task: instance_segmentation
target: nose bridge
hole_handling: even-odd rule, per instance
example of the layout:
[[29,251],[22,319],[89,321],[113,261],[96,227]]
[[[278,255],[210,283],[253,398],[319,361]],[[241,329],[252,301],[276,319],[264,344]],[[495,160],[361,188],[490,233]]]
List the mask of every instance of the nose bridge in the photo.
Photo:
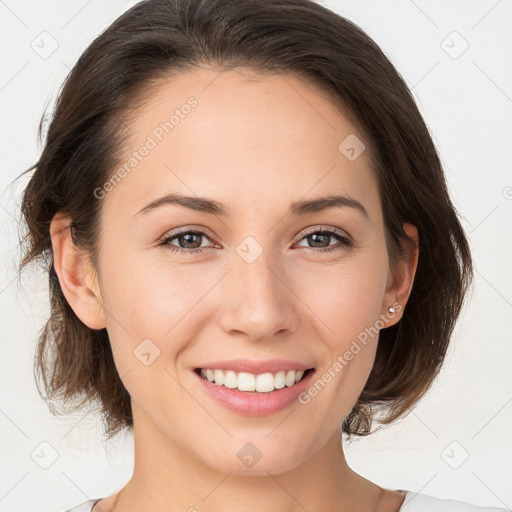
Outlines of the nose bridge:
[[248,261],[239,256],[235,258],[234,279],[238,282],[237,286],[239,286],[241,295],[246,299],[253,297],[258,301],[258,296],[263,294],[266,300],[274,300],[277,295],[281,295],[282,281],[283,278],[279,279],[275,274],[279,274],[278,265],[272,258],[269,252],[260,254],[254,261]]
[[230,273],[228,296],[221,315],[223,329],[228,332],[234,330],[243,332],[253,339],[269,337],[284,329],[294,329],[296,320],[296,314],[292,300],[293,295],[288,288],[287,278],[281,270],[281,265],[273,260],[271,253],[257,247],[249,241],[247,246],[241,243],[234,258],[233,269]]

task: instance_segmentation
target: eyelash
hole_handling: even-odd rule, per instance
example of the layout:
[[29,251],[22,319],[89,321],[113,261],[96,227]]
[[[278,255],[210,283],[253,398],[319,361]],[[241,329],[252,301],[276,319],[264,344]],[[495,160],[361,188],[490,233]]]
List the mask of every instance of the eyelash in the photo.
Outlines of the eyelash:
[[[338,231],[333,229],[321,229],[312,231],[303,235],[299,242],[308,236],[315,234],[329,235],[329,236],[337,239],[342,244],[320,249],[316,249],[312,247],[306,248],[316,252],[324,253],[333,251],[351,245],[349,238]],[[205,248],[186,249],[171,245],[169,242],[180,236],[187,234],[202,235],[209,239],[208,235],[206,232],[199,230],[186,230],[164,237],[157,246],[167,246],[167,248],[173,252],[177,252],[191,254],[198,254],[203,252]]]

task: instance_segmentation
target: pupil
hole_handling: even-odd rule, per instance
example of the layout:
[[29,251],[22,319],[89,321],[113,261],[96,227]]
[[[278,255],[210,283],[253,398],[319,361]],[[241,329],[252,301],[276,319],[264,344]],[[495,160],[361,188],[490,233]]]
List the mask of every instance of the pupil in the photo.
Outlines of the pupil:
[[[187,244],[192,243],[193,245],[193,242],[189,242],[191,241],[187,240],[191,237],[199,237],[199,235],[197,234],[186,234],[181,236],[182,239],[185,239],[185,243]],[[191,247],[194,248],[196,247]]]
[[315,244],[319,241],[318,239],[320,238],[320,244],[323,238],[324,240],[325,238],[324,243],[327,238],[328,240],[328,237],[324,235],[314,234],[312,235],[310,235],[310,237],[313,241],[314,245]]

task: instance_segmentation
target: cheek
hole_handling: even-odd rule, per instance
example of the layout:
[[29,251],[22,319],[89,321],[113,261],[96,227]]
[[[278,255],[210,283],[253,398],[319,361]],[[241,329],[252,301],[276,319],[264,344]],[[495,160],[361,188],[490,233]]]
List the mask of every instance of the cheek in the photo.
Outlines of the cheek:
[[133,256],[128,258],[118,258],[115,265],[103,281],[106,295],[108,299],[108,331],[116,367],[125,387],[136,402],[146,409],[156,411],[161,403],[168,403],[180,393],[180,387],[168,373],[174,374],[176,360],[183,349],[196,334],[194,330],[201,323],[193,320],[198,310],[194,309],[211,286],[197,274],[181,269],[172,271],[169,266],[165,266],[160,262],[149,263],[142,261],[142,257]]
[[[170,362],[181,347],[180,343],[184,343],[194,336],[194,328],[198,328],[197,314],[205,315],[206,301],[202,300],[215,285],[220,278],[212,264],[207,264],[196,270],[186,265],[171,265],[163,258],[156,259],[141,255],[133,255],[124,258],[112,253],[110,258],[112,271],[105,276],[103,283],[107,299],[108,323],[108,330],[114,349],[117,353],[125,352],[127,358],[144,339],[151,339],[161,352],[162,357],[159,362]],[[105,269],[108,263],[105,259]]]
[[333,340],[340,350],[363,330],[372,325],[379,319],[386,283],[387,275],[385,265],[375,258],[360,258],[354,257],[339,264],[319,266],[315,273],[304,273],[305,277],[296,280],[295,292],[307,306],[309,316],[313,315],[317,319],[315,323],[322,326],[322,330],[328,338]]
[[379,322],[383,297],[386,288],[387,272],[385,252],[382,258],[374,256],[380,252],[369,251],[359,257],[347,258],[343,264],[325,266],[306,279],[301,279],[301,286],[297,294],[302,297],[310,310],[311,321],[317,330],[316,335],[324,341],[327,355],[320,372],[316,377],[320,382],[315,386],[319,389],[328,388],[327,394],[331,396],[324,404],[335,404],[334,408],[342,417],[347,414],[359,396],[370,374],[374,361],[378,342]]

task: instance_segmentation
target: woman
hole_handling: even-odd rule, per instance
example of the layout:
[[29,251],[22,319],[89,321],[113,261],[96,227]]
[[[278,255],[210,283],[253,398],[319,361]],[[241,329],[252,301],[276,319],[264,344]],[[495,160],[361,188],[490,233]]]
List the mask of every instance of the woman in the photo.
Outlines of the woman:
[[101,404],[107,437],[133,428],[136,461],[131,479],[118,493],[75,506],[72,512],[194,510],[339,511],[491,510],[400,489],[384,489],[354,472],[345,461],[339,427],[349,437],[371,435],[377,421],[384,426],[405,415],[428,390],[439,371],[473,273],[467,240],[448,194],[441,164],[428,130],[403,80],[376,44],[354,24],[312,1],[146,0],[122,15],[88,47],[72,70],[59,97],[43,150],[21,204],[30,244],[21,266],[46,255],[51,287],[52,315],[40,337],[36,362],[48,396],[78,399],[76,408],[95,399]]

